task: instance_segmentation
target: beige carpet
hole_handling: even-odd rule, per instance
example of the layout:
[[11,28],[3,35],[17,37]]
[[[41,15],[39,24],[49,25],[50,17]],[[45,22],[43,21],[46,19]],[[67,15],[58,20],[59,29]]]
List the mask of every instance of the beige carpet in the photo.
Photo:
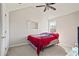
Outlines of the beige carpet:
[[[24,45],[22,46],[21,46],[9,48],[9,52],[8,50],[7,56],[36,56],[36,52],[35,49],[34,49],[29,45]],[[48,48],[45,48],[40,54],[40,56],[65,56],[66,54],[65,50],[60,46],[56,45],[54,46],[52,46]]]

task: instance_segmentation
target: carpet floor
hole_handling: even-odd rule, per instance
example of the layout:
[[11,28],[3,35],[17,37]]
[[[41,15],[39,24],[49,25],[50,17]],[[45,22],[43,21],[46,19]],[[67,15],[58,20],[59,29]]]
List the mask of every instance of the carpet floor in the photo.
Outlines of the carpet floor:
[[[32,49],[34,48],[29,45],[23,45],[21,46],[9,48],[7,55],[8,56],[37,56],[35,49]],[[46,48],[42,51],[41,50],[40,56],[65,56],[67,54],[65,50],[60,46],[59,45],[56,45]]]

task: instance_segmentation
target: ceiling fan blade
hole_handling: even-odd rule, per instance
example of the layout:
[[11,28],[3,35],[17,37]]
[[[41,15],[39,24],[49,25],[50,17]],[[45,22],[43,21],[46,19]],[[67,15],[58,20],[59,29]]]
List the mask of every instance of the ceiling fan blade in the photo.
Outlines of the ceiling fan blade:
[[45,6],[44,13],[46,11],[46,7]]
[[52,5],[56,3],[47,3],[48,5]]
[[46,5],[41,5],[39,6],[35,6],[38,7],[44,7]]
[[47,6],[50,8],[54,10],[55,10],[57,9],[51,6]]

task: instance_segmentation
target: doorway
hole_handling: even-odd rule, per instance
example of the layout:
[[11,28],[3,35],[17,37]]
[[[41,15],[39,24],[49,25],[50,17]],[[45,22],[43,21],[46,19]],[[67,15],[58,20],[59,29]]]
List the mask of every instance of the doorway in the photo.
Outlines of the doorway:
[[79,26],[78,28],[78,56],[79,54]]

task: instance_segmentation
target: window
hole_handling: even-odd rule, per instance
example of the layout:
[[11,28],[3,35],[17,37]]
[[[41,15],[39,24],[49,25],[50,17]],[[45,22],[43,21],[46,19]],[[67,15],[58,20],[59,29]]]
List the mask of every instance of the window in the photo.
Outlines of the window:
[[49,32],[56,32],[56,21],[48,21],[48,24]]

